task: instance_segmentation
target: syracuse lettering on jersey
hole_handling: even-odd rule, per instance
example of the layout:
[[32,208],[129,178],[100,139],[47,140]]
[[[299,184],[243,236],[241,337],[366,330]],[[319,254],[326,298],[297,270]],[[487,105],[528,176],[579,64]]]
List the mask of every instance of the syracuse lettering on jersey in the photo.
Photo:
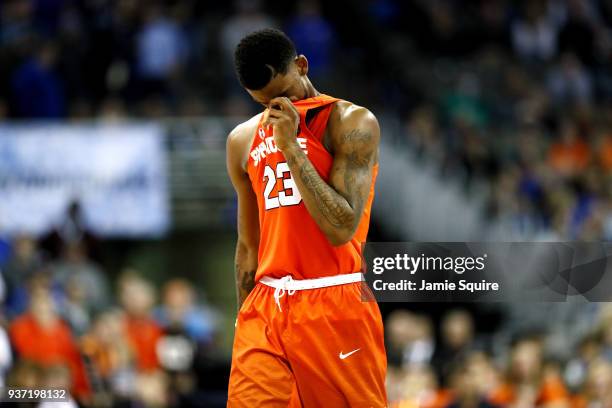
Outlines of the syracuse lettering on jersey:
[[[249,153],[254,162],[254,165],[257,166],[262,159],[271,154],[281,151],[276,145],[273,136],[267,136]],[[307,144],[307,139],[302,137],[297,137],[298,144],[303,151],[308,155]]]

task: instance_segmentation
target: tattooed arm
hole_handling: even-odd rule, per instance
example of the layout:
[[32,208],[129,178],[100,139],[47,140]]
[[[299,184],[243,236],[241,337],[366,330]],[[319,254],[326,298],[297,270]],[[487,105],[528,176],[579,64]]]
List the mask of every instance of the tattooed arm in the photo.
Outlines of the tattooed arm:
[[380,132],[377,120],[367,109],[349,104],[345,102],[338,103],[329,119],[328,128],[331,151],[334,157],[333,164],[328,183],[322,179],[306,155],[299,147],[295,138],[299,117],[293,106],[286,98],[277,98],[270,102],[270,106],[277,106],[281,109],[270,109],[266,122],[274,126],[275,142],[282,150],[300,193],[309,212],[332,245],[342,245],[352,238],[360,221],[371,187],[373,167],[378,159],[378,148]]
[[238,201],[238,236],[235,255],[235,268],[238,308],[239,309],[246,298],[255,285],[255,275],[258,262],[259,230],[257,200],[246,171],[246,154],[250,140],[248,136],[251,130],[242,125],[233,130],[227,139],[226,159],[228,174],[237,193]]

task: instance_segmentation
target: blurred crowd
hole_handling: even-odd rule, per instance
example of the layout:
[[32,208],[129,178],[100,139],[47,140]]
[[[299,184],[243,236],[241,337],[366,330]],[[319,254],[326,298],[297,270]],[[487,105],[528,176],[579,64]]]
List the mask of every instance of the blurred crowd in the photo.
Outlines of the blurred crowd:
[[[259,109],[240,88],[233,73],[232,51],[241,37],[261,27],[283,28],[309,60],[312,80],[319,90],[365,105],[376,113],[396,114],[404,125],[401,141],[438,165],[441,177],[460,181],[468,194],[487,193],[487,218],[505,232],[505,240],[612,240],[612,0],[356,0],[279,2],[256,0],[221,2],[185,0],[1,0],[0,5],[0,118],[56,120],[186,117],[208,115],[247,116]],[[0,326],[0,385],[69,387],[78,401],[97,406],[215,405],[224,398],[217,391],[228,375],[214,362],[219,317],[189,280],[171,277],[158,288],[145,277],[146,271],[127,270],[111,281],[97,256],[95,238],[69,213],[64,223],[41,240],[22,235],[0,244],[2,319]],[[438,322],[425,315],[402,310],[391,313],[386,322],[389,359],[389,395],[396,407],[612,407],[612,312],[604,304],[591,309],[514,305],[500,329],[477,327],[472,313],[453,309]],[[547,321],[559,326],[529,331],[518,323],[530,320],[536,327]]]
[[257,0],[238,0],[231,2],[209,2],[189,0],[7,0],[0,2],[0,116],[15,118],[74,119],[95,117],[114,119],[129,116],[157,118],[167,116],[199,116],[208,114],[249,115],[255,106],[240,88],[234,75],[233,52],[239,40],[245,35],[259,28],[280,26],[286,21],[288,32],[310,57],[312,74],[319,77],[331,63],[334,38],[331,24],[322,17],[317,1],[272,6]]
[[423,86],[411,88],[416,96],[406,114],[406,140],[423,156],[437,161],[442,176],[459,179],[469,193],[486,189],[489,203],[486,215],[504,232],[493,236],[509,240],[612,240],[612,2],[605,0],[539,0],[516,2],[494,0],[470,3],[446,1],[420,2],[423,6],[414,8],[424,21],[413,33],[414,55],[428,55],[425,59],[415,58],[407,83],[421,79]]
[[612,179],[612,0],[415,0],[293,1],[235,0],[231,2],[205,2],[193,0],[7,0],[0,3],[0,117],[58,119],[223,115],[244,117],[259,109],[238,86],[233,70],[232,51],[241,37],[256,29],[272,26],[284,29],[310,61],[310,75],[319,90],[355,101],[381,113],[395,113],[406,120],[406,141],[440,164],[441,174],[462,178],[468,190],[483,184],[489,189],[487,215],[517,239],[610,239],[612,235]]
[[0,385],[21,388],[63,388],[69,390],[74,398],[69,407],[77,403],[95,407],[223,406],[228,363],[217,355],[219,348],[220,313],[206,302],[202,292],[186,279],[168,276],[159,289],[140,271],[126,269],[113,280],[96,260],[96,238],[78,223],[78,206],[72,206],[63,223],[39,240],[23,235],[3,242],[0,258],[1,305],[0,310]]
[[[388,389],[391,406],[395,408],[474,407],[522,407],[579,408],[612,406],[612,308],[607,304],[594,312],[592,322],[582,336],[570,330],[560,333],[553,333],[542,328],[517,331],[502,327],[494,335],[487,326],[479,328],[474,315],[463,309],[451,309],[442,316],[437,327],[428,315],[398,310],[389,315],[386,321],[387,351],[389,356]],[[554,346],[559,336],[572,337],[565,350],[561,350]],[[513,333],[509,336],[499,335],[505,332]]]

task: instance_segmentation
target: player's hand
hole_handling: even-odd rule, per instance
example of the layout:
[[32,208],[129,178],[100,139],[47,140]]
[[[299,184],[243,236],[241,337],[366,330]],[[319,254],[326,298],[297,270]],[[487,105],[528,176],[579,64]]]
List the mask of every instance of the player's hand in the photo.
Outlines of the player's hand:
[[285,97],[279,97],[271,100],[269,104],[268,112],[263,124],[265,126],[272,126],[274,139],[277,147],[283,150],[289,149],[293,147],[299,147],[297,141],[297,133],[299,122],[299,114],[289,99]]

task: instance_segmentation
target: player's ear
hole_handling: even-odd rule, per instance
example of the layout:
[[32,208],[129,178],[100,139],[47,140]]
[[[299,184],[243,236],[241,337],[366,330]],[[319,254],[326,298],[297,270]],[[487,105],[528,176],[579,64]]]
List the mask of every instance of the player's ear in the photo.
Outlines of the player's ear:
[[302,53],[295,58],[295,63],[297,68],[300,75],[300,76],[304,76],[307,75],[308,71],[308,60]]

